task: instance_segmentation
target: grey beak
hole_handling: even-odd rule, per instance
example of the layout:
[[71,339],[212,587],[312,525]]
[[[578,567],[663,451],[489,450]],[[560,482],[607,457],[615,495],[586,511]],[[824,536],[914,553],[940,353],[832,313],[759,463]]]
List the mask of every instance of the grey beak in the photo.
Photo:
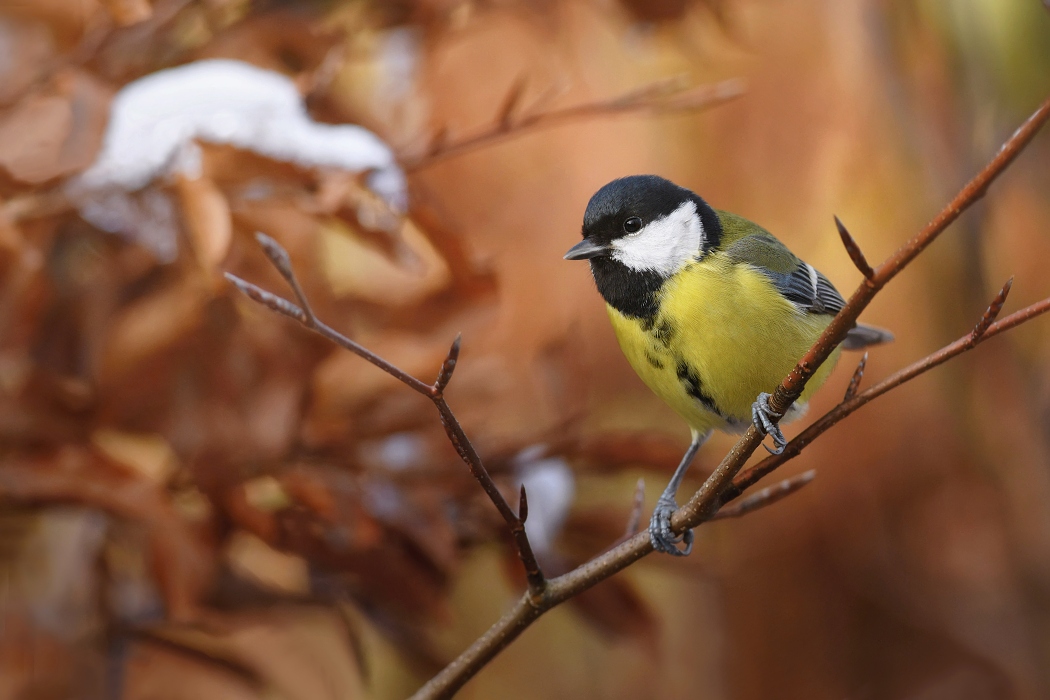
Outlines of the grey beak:
[[586,238],[579,243],[572,247],[564,256],[564,260],[578,260],[589,259],[608,255],[609,251],[606,247],[595,243]]

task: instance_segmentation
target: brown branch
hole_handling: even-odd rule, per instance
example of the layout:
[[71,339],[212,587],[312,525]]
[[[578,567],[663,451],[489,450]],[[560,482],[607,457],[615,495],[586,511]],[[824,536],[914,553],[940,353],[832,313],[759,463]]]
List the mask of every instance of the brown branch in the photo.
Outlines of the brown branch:
[[874,277],[874,272],[863,253],[858,244],[838,217],[836,215],[834,219],[837,229],[848,254],[858,269],[866,279],[870,280]]
[[273,238],[257,232],[256,238],[273,265],[289,284],[301,306],[296,305],[230,273],[224,275],[236,288],[253,300],[279,313],[295,320],[307,328],[368,361],[432,401],[438,411],[442,425],[450,441],[508,525],[526,572],[530,593],[534,596],[541,595],[547,583],[533,551],[524,527],[527,510],[523,491],[521,517],[515,513],[499,490],[477,452],[445,400],[443,393],[452,377],[458,358],[461,342],[460,335],[453,342],[433,384],[428,384],[414,377],[318,320],[311,308],[292,267],[288,254]]
[[[839,344],[878,291],[903,269],[964,211],[983,196],[989,186],[1020,153],[1050,116],[1050,98],[1008,139],[992,160],[932,221],[866,278],[818,340],[776,390],[770,402],[772,410],[782,414],[802,392],[807,381]],[[456,659],[415,693],[411,700],[431,700],[450,697],[543,613],[627,567],[653,551],[648,532],[642,532],[570,572],[550,580],[540,598],[528,593],[500,620]],[[733,478],[761,442],[763,435],[752,425],[729,452],[692,498],[673,515],[671,528],[676,534],[710,519],[723,503],[723,493],[732,486]],[[1046,310],[1036,305],[1000,322],[1016,325]],[[968,336],[965,342],[975,344],[993,332],[1001,332],[993,322],[981,337]]]
[[563,108],[522,114],[519,109],[526,82],[522,78],[514,83],[503,100],[492,125],[479,133],[449,142],[447,127],[443,126],[436,130],[424,154],[415,158],[403,154],[399,159],[406,171],[420,170],[446,159],[509,139],[527,132],[582,119],[650,111],[662,113],[703,110],[733,100],[744,92],[741,80],[727,80],[713,85],[689,88],[678,78],[653,83],[612,98]]
[[791,477],[771,486],[762,489],[732,505],[721,507],[710,519],[717,520],[741,517],[745,515],[778,502],[812,482],[816,475],[816,471],[811,469],[798,475]]
[[1012,277],[997,295],[973,331],[952,343],[900,370],[876,385],[852,398],[848,398],[823,415],[790,442],[782,454],[768,457],[737,476],[732,485],[723,495],[722,502],[726,503],[737,497],[746,489],[800,453],[819,436],[849,415],[872,400],[959,355],[972,349],[982,342],[1050,310],[1050,298],[1045,299],[1010,315],[1000,321],[995,321],[1012,283]]
[[865,351],[858,364],[851,379],[844,396],[843,401],[848,401],[857,393],[864,374],[869,353]]

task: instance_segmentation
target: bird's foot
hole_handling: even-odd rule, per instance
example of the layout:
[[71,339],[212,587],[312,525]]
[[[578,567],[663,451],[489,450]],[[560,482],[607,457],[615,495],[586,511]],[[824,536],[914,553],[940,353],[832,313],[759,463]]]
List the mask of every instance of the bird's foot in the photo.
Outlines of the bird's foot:
[[[673,498],[665,495],[660,497],[654,509],[649,526],[650,540],[655,550],[676,556],[687,556],[691,551],[694,539],[694,533],[690,530],[686,530],[680,535],[674,535],[670,526],[671,516],[677,509],[677,505]],[[685,545],[682,550],[677,546],[680,541]]]
[[772,410],[769,404],[770,393],[761,392],[752,407],[752,422],[761,433],[772,437],[774,444],[773,450],[764,444],[767,451],[775,455],[782,454],[788,442],[777,423],[771,419],[775,418],[780,419],[782,415]]

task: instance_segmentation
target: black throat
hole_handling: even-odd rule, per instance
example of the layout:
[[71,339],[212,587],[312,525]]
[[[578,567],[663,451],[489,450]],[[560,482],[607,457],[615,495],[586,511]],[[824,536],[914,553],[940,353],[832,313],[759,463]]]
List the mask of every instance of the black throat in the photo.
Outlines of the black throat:
[[626,316],[651,321],[655,318],[659,306],[657,295],[665,280],[661,275],[654,271],[635,271],[610,258],[602,257],[590,260],[591,270],[599,292],[608,304]]
[[[636,271],[609,257],[597,257],[590,260],[591,270],[599,292],[608,304],[624,315],[653,323],[659,308],[659,292],[666,279],[657,272],[648,270]],[[717,214],[703,199],[690,193],[694,199],[704,228],[705,238],[702,249],[697,251],[695,259],[700,260],[710,251],[721,246],[722,226]]]

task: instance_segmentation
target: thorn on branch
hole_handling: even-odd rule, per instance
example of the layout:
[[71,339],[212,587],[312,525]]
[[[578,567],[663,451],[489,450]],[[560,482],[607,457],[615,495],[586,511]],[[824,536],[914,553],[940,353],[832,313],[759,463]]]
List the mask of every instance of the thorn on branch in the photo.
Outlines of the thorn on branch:
[[308,323],[306,315],[302,309],[288,301],[234,275],[228,272],[223,275],[240,291],[253,300],[277,312],[295,319],[303,323]]
[[987,331],[989,327],[993,324],[1001,311],[1012,287],[1013,279],[1012,275],[1005,283],[987,308],[982,317],[975,326],[970,335],[970,342],[976,344]]
[[518,519],[523,526],[526,521],[528,516],[528,505],[526,489],[524,484],[521,484],[520,489]]
[[840,236],[848,254],[855,265],[864,277],[868,280],[872,280],[875,274],[873,269],[867,261],[860,247],[839,218],[835,215],[834,220]]
[[645,486],[645,482],[643,478],[639,478],[636,487],[632,507],[625,531],[624,536],[625,539],[629,538],[638,532],[644,506]]
[[458,333],[442,365],[436,380],[433,386],[433,390],[436,394],[440,394],[447,386],[451,378],[457,363],[461,345],[462,335]]
[[809,470],[800,474],[763,489],[744,499],[732,505],[721,508],[711,519],[714,520],[740,517],[754,511],[773,504],[796,492],[814,480],[816,474],[816,470]]
[[527,75],[522,75],[517,79],[508,92],[498,113],[497,122],[502,130],[509,130],[513,125],[514,114],[521,101],[527,82]]
[[865,351],[858,364],[852,376],[844,396],[843,402],[848,402],[856,395],[863,377],[869,353]]
[[427,157],[432,157],[444,151],[448,143],[449,131],[447,126],[444,125],[435,130],[429,141],[428,145],[425,151]]

